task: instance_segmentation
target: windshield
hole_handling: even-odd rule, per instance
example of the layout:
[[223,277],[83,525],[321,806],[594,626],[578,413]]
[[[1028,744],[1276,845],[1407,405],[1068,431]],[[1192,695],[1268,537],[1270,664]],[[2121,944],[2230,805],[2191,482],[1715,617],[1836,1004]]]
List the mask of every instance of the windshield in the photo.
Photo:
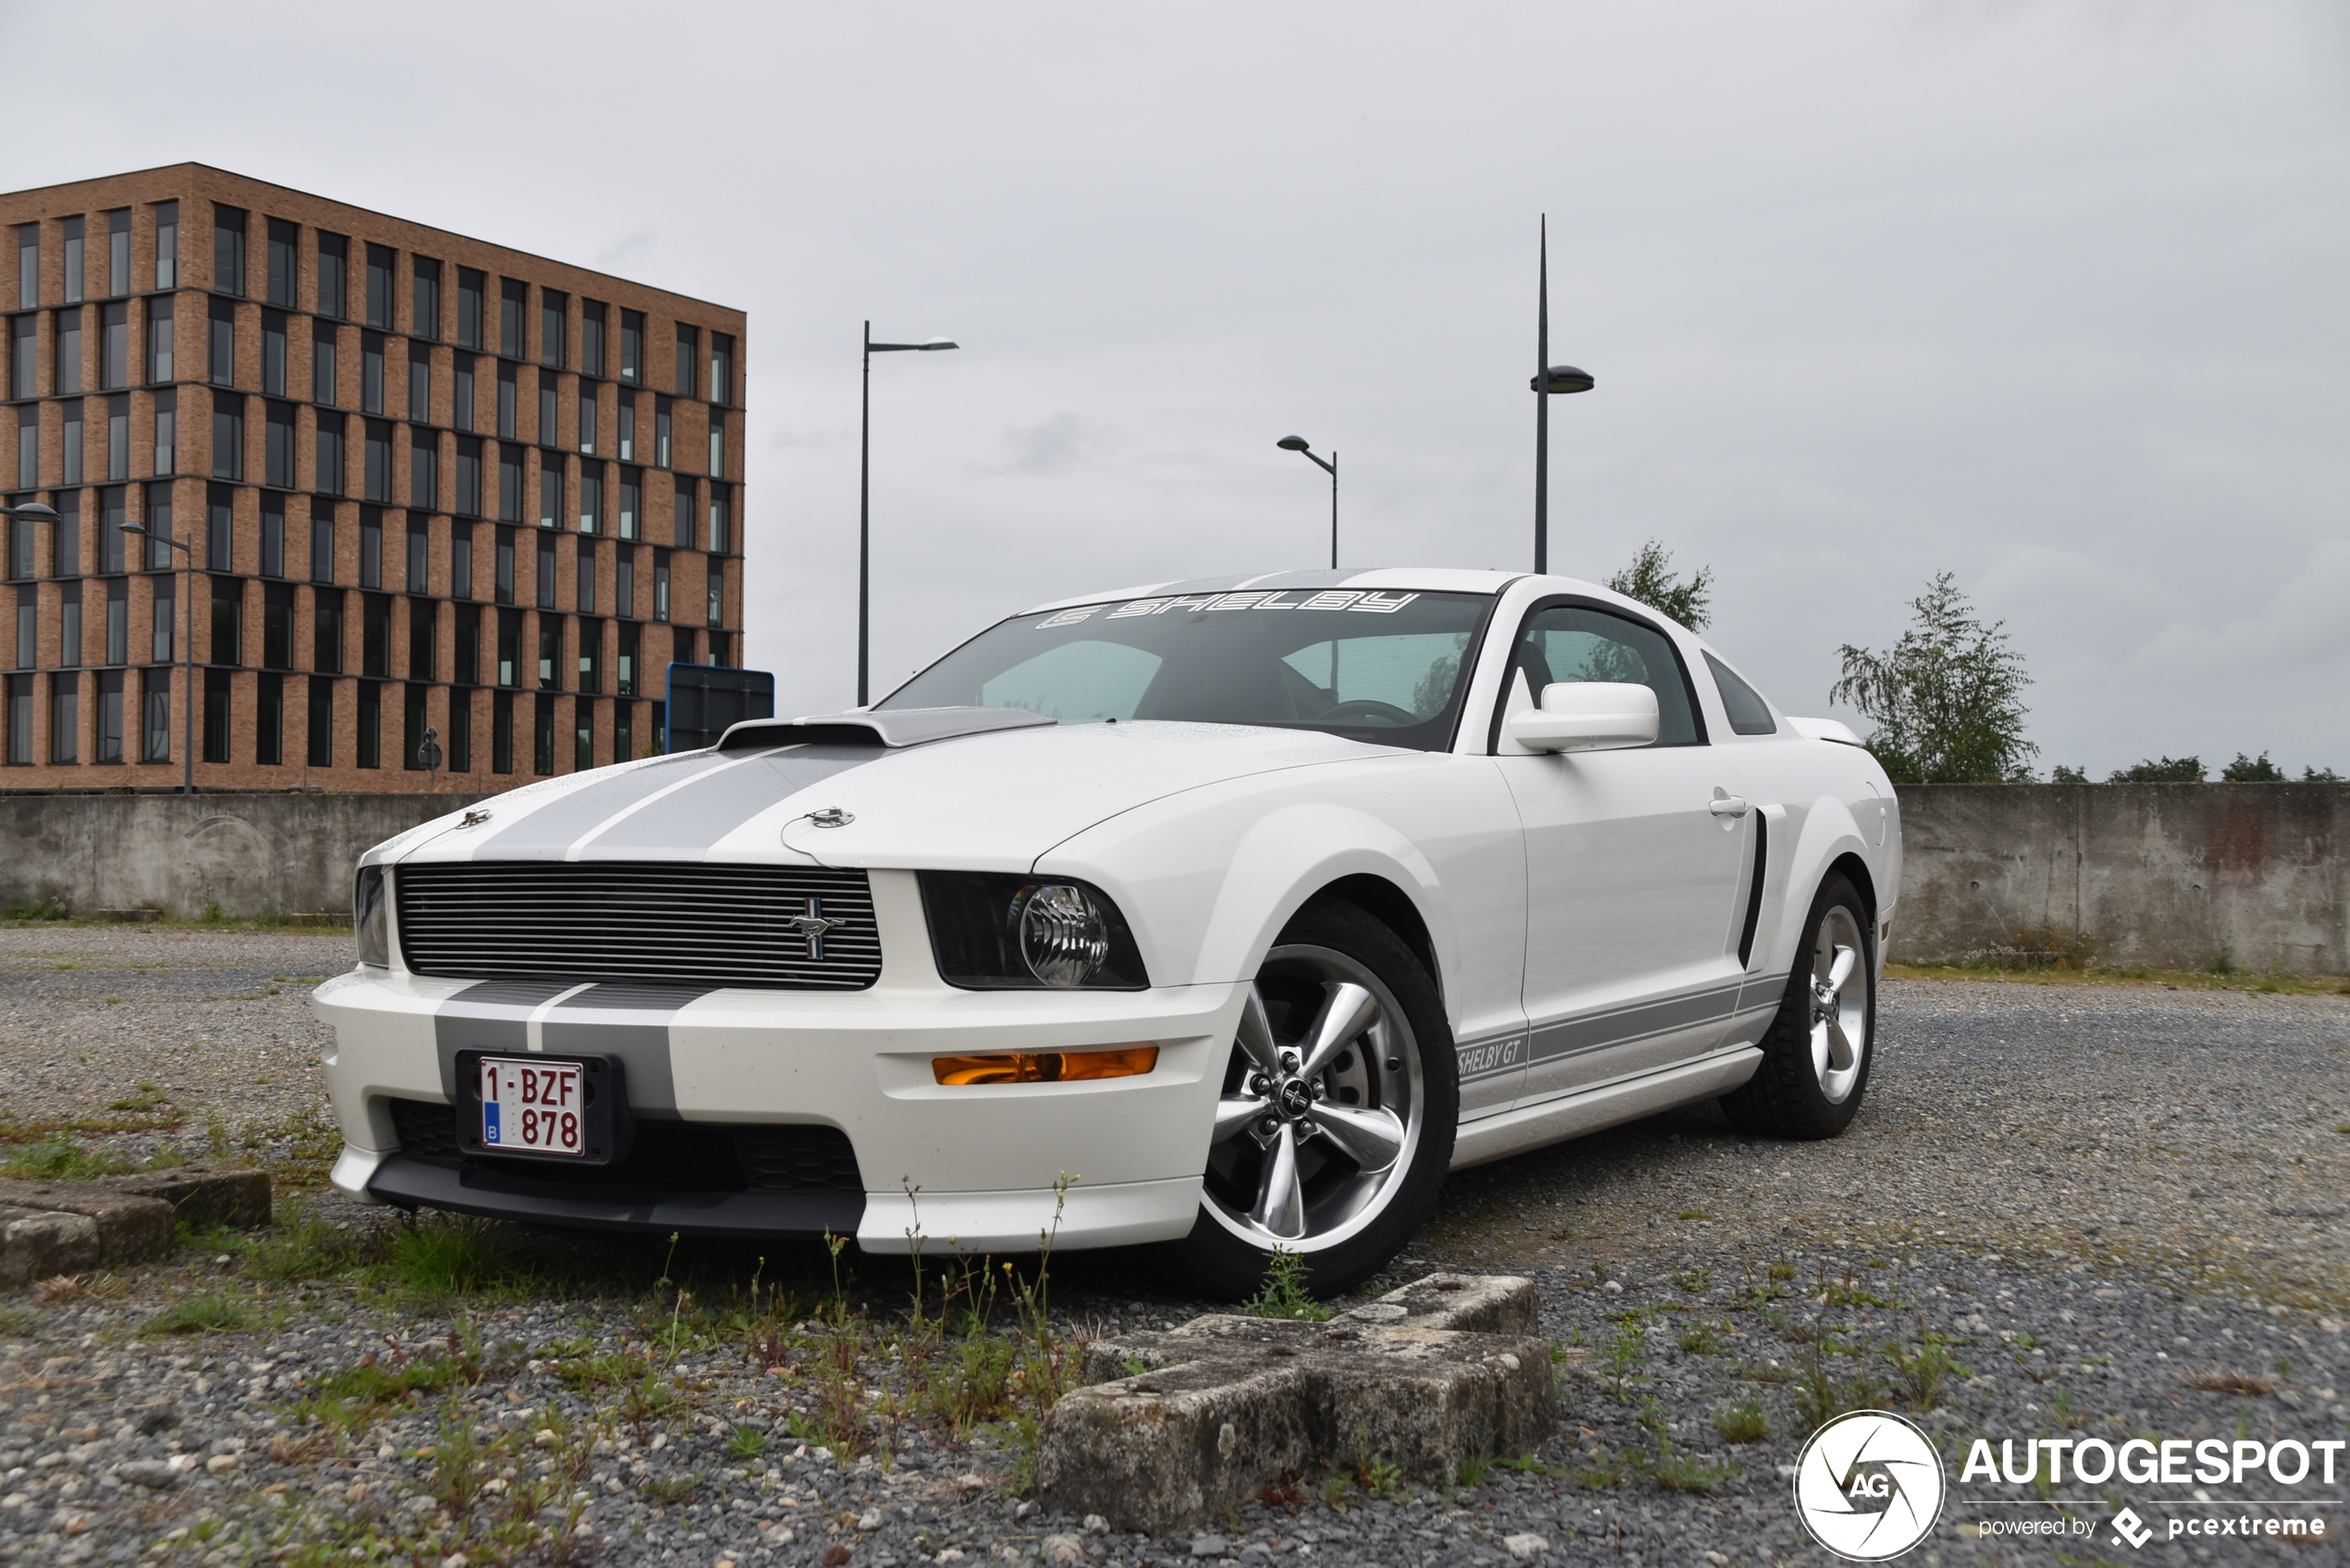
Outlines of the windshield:
[[1487,594],[1341,590],[1245,591],[1116,601],[1014,618],[980,634],[874,706],[884,710],[971,705],[1024,709],[1067,723],[1144,720],[1189,721],[1315,730],[1374,743],[1435,751],[1452,744],[1464,672],[1494,600]]

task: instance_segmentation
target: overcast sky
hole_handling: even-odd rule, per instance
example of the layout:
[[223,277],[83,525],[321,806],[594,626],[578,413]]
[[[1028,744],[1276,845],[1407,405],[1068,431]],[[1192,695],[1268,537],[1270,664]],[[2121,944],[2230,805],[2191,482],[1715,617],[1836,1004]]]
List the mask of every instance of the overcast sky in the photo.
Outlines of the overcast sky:
[[875,667],[884,685],[1021,604],[1144,580],[1319,563],[1328,546],[1324,476],[1273,441],[1293,430],[1341,454],[1344,564],[1529,565],[1536,215],[1551,214],[1553,358],[1594,372],[1595,392],[1553,402],[1553,568],[1604,578],[1648,537],[1717,574],[1713,638],[1788,710],[1824,712],[1840,644],[1888,645],[1928,574],[1948,568],[2027,659],[2039,759],[2107,770],[2154,753],[2350,765],[2350,9],[2281,0],[1607,5],[611,5],[4,4],[0,54],[18,61],[3,182],[10,190],[192,158],[748,310],[749,662],[775,670],[784,710],[826,710],[852,698],[860,321],[885,338],[955,337],[959,353],[883,358],[874,370]]

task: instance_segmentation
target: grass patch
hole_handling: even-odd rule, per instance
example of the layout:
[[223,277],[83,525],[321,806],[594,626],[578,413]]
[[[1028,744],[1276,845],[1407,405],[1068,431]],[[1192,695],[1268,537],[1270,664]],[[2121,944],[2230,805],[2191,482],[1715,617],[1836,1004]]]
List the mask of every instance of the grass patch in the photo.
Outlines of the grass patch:
[[502,1227],[476,1219],[433,1217],[402,1227],[391,1236],[385,1258],[389,1281],[401,1292],[430,1300],[494,1290],[519,1291],[538,1282],[534,1270],[513,1254],[513,1241]]
[[1312,1296],[1308,1282],[1308,1267],[1303,1255],[1276,1245],[1267,1266],[1265,1278],[1257,1294],[1242,1303],[1241,1312],[1259,1317],[1318,1322],[1330,1320],[1332,1311]]
[[1759,1401],[1750,1398],[1716,1414],[1713,1421],[1716,1429],[1726,1442],[1741,1445],[1760,1441],[1769,1436],[1769,1425]]
[[241,1331],[249,1325],[247,1303],[239,1295],[226,1291],[216,1291],[182,1298],[149,1320],[143,1328],[146,1333],[170,1335]]

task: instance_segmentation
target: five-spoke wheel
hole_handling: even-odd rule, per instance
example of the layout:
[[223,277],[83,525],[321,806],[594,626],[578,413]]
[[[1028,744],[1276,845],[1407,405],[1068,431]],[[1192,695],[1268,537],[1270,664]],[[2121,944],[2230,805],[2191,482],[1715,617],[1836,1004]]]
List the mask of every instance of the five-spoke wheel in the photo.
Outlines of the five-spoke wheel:
[[1778,1013],[1760,1042],[1764,1056],[1751,1080],[1720,1099],[1733,1125],[1746,1131],[1804,1139],[1834,1137],[1849,1125],[1863,1099],[1874,1051],[1874,965],[1866,904],[1845,875],[1829,876],[1814,897]]

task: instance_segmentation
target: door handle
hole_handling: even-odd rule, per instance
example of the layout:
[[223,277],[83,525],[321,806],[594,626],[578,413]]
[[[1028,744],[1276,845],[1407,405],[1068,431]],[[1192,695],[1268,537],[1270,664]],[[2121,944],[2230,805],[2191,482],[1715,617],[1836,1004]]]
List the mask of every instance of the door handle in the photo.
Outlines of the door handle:
[[1717,790],[1715,796],[1709,804],[1709,810],[1718,817],[1741,818],[1750,809],[1748,801],[1741,797],[1725,795]]

